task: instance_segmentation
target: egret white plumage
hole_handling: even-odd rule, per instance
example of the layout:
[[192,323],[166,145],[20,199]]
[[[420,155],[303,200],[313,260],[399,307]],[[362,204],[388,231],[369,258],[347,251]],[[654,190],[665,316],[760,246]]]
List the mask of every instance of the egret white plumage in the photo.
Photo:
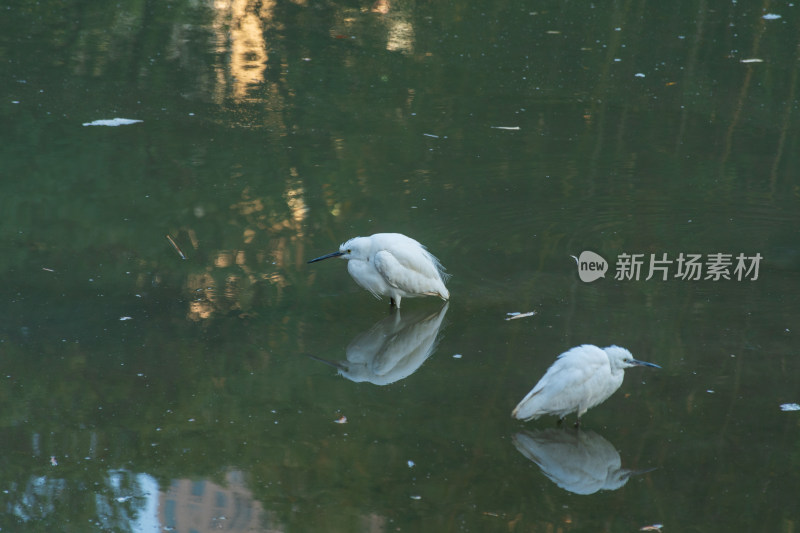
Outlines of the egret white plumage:
[[355,237],[340,245],[339,250],[308,261],[312,263],[333,257],[340,257],[348,261],[348,271],[358,285],[369,291],[376,297],[389,296],[390,304],[399,308],[403,297],[409,298],[424,296],[438,296],[445,301],[449,299],[449,292],[445,286],[445,282],[449,277],[439,260],[417,241],[400,233],[379,233],[366,237]]
[[576,426],[580,424],[580,418],[588,409],[600,404],[612,395],[622,385],[625,369],[635,366],[661,367],[655,364],[636,360],[627,349],[614,345],[602,349],[593,345],[581,345],[559,355],[554,363],[534,387],[513,410],[512,417],[528,421],[536,419],[543,415],[556,415],[561,420],[572,412],[577,412]]

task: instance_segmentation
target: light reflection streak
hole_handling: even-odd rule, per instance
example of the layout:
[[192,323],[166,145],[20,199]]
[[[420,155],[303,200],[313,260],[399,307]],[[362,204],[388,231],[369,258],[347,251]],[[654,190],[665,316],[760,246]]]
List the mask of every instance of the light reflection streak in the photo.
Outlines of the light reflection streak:
[[414,52],[414,44],[415,40],[414,29],[410,22],[401,18],[397,18],[389,23],[386,49],[390,51],[395,51],[410,54]]
[[[225,68],[217,71],[221,73],[226,69],[229,71],[232,95],[238,101],[248,101],[250,90],[264,82],[268,58],[267,45],[264,35],[264,24],[272,20],[275,1],[266,0],[258,4],[253,4],[248,0],[217,0],[214,4],[215,15],[212,27],[216,36],[218,51],[228,55],[228,62]],[[225,75],[217,80],[225,85]]]

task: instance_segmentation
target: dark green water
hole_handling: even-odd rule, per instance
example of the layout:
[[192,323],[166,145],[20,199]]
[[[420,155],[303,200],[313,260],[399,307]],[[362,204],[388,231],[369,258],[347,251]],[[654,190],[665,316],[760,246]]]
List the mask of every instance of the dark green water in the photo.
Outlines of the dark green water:
[[[662,523],[664,531],[799,531],[800,413],[780,408],[800,401],[800,131],[798,127],[799,7],[788,3],[710,2],[588,4],[579,2],[391,2],[384,13],[373,3],[202,1],[180,2],[8,2],[0,19],[0,313],[0,531],[632,531]],[[586,414],[580,434],[547,418],[523,424],[509,414],[561,351],[582,343],[621,345],[664,369],[632,369],[618,393]],[[351,237],[385,231],[406,233],[427,245],[451,273],[449,307],[434,299],[405,300],[399,317],[352,282],[342,261],[305,264]],[[677,263],[668,264],[669,279],[646,278],[650,259],[700,253],[704,269],[713,254],[731,254],[730,279],[676,279]],[[368,355],[355,349],[386,338],[409,343],[423,337],[421,352],[404,367],[357,365]],[[590,249],[610,262],[606,278],[582,283],[573,258]],[[517,448],[538,440],[567,474],[559,477]],[[614,279],[622,254],[645,254],[639,279]],[[737,255],[762,256],[758,273],[737,280],[733,269]],[[121,127],[83,125],[116,117],[143,121]],[[507,313],[537,313],[510,321]]]

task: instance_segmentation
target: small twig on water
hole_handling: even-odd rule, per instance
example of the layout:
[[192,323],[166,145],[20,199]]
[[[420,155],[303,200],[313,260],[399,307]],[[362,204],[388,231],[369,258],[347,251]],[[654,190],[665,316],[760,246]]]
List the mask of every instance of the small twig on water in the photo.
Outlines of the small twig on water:
[[186,260],[187,258],[180,248],[170,235],[166,235],[166,237],[175,250],[181,258],[181,259]]

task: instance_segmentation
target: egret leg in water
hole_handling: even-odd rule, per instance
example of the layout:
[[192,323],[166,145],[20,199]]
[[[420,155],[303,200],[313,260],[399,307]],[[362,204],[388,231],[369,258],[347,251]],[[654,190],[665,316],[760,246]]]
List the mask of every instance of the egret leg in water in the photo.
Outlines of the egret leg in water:
[[560,423],[569,413],[577,412],[576,426],[580,426],[580,417],[589,409],[600,404],[610,397],[622,385],[625,369],[635,366],[661,367],[655,364],[636,360],[628,350],[614,345],[602,349],[593,345],[581,345],[561,354],[534,387],[513,410],[512,417],[527,421],[536,419],[543,415],[558,415]]
[[308,261],[312,263],[334,257],[339,257],[348,261],[348,271],[358,285],[369,291],[376,297],[389,296],[391,305],[400,307],[402,298],[409,298],[425,296],[437,296],[446,301],[449,297],[449,292],[444,283],[449,277],[436,257],[429,253],[425,247],[416,240],[398,233],[379,233],[366,237],[355,237],[342,244],[339,250]]

